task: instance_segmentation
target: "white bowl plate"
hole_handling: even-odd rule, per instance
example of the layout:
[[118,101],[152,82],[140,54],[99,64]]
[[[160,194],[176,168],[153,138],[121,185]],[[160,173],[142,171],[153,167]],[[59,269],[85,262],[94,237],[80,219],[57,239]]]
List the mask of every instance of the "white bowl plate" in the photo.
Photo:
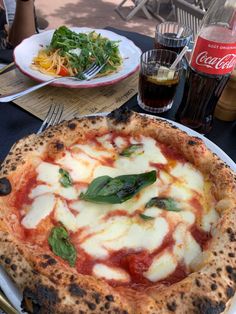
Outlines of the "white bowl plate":
[[[89,81],[76,81],[66,78],[51,84],[55,86],[73,88],[85,88],[109,85],[116,83],[131,75],[139,69],[141,50],[130,40],[113,32],[107,30],[101,29],[82,28],[76,27],[72,27],[71,30],[78,33],[86,33],[94,31],[113,41],[119,41],[119,49],[123,62],[121,67],[118,72],[107,75],[107,76],[95,78]],[[31,68],[33,58],[37,56],[39,50],[49,45],[53,34],[55,30],[49,30],[32,36],[22,41],[14,50],[14,60],[16,65],[22,73],[37,81],[46,81],[54,77],[53,76],[47,75]]]
[[[162,118],[160,118],[176,126],[190,135],[198,137],[202,139],[210,150],[218,155],[224,162],[230,166],[232,170],[236,172],[236,165],[232,159],[220,148],[218,146],[202,135],[194,131],[189,128],[182,125],[176,122]],[[12,283],[12,282],[5,272],[1,267],[0,269],[0,285],[3,291],[4,291],[8,298],[19,312],[19,313],[23,313],[20,310],[20,305],[22,296]],[[233,299],[232,304],[227,314],[235,314],[236,312],[236,294]],[[97,115],[105,115],[108,113],[101,113]],[[146,115],[152,118],[156,118],[155,117],[151,115]]]

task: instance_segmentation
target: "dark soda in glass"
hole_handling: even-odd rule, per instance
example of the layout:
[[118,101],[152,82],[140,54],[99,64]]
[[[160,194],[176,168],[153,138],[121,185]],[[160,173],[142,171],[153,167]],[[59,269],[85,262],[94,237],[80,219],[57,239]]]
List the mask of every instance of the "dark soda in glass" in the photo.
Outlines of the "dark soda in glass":
[[176,120],[181,123],[201,133],[206,134],[211,130],[213,121],[213,117],[214,109],[219,98],[231,74],[219,75],[211,75],[207,74],[199,73],[189,66],[188,67],[186,77],[186,81],[182,101],[178,109],[176,116]]
[[173,100],[179,80],[179,78],[177,77],[170,79],[158,80],[158,78],[153,76],[148,76],[144,74],[140,74],[139,79],[139,96],[140,100],[145,106],[153,108],[160,108],[160,112],[162,112],[161,108],[165,108],[172,105]]
[[165,33],[162,35],[168,39],[164,40],[157,41],[157,39],[155,39],[154,44],[155,48],[158,49],[167,49],[176,52],[178,55],[185,46],[186,42],[184,41],[180,41],[180,45],[178,46],[172,46],[171,43],[172,43],[171,39],[176,39],[176,34],[174,33]]
[[184,47],[189,45],[189,44],[192,39],[192,31],[188,26],[184,25],[174,22],[164,22],[162,23],[157,25],[155,35],[154,43],[154,47],[157,49],[167,49],[175,52],[178,54]]

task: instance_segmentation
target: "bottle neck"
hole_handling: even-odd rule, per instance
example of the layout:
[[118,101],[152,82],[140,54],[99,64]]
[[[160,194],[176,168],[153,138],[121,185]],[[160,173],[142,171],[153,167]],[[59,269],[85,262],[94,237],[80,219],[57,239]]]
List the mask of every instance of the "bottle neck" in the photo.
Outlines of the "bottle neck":
[[234,0],[216,0],[214,1],[213,1],[203,19],[201,27],[203,28],[210,25],[219,25],[225,28],[232,29],[230,30],[236,32],[236,1]]

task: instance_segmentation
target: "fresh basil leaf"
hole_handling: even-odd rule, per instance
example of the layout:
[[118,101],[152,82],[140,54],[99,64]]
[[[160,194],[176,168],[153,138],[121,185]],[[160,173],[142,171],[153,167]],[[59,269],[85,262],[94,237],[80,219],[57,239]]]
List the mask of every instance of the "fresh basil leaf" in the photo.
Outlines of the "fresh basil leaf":
[[153,197],[153,198],[149,200],[145,206],[145,208],[149,208],[155,206],[153,207],[158,207],[164,210],[171,211],[179,212],[182,209],[178,208],[176,201],[172,198],[157,197]]
[[140,218],[142,218],[144,220],[153,220],[154,218],[155,217],[148,216],[144,214],[139,214]]
[[75,265],[76,257],[76,251],[73,245],[70,243],[68,233],[64,227],[60,226],[61,227],[55,227],[52,229],[48,239],[49,245],[50,245],[53,252],[58,256],[67,261],[68,261],[70,266],[74,266]]
[[102,176],[97,178],[92,181],[85,193],[81,193],[79,197],[83,200],[98,203],[106,203],[115,204],[122,203],[133,197],[136,194],[142,189],[147,186],[153,184],[156,180],[156,171],[154,170],[149,172],[140,174],[125,175],[119,176],[112,178],[108,176]]
[[134,144],[124,149],[120,154],[120,155],[125,157],[129,157],[134,153],[142,153],[143,151],[143,144]]
[[73,185],[73,182],[71,177],[68,171],[65,170],[61,168],[60,167],[59,172],[61,175],[61,177],[59,181],[62,186],[67,188],[68,187]]

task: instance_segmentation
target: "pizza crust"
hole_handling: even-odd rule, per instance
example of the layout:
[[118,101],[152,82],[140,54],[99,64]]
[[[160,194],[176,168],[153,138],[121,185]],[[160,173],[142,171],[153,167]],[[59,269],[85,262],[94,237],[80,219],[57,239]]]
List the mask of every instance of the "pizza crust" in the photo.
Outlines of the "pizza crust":
[[[236,286],[236,188],[235,173],[207,148],[201,139],[188,135],[171,124],[163,120],[149,117],[125,110],[117,110],[105,117],[96,116],[66,121],[55,127],[50,128],[40,135],[31,135],[15,144],[1,166],[0,177],[6,177],[11,184],[13,193],[0,197],[0,262],[23,293],[24,299],[23,305],[32,313],[132,313],[137,314],[186,313],[220,313],[224,312],[234,294]],[[208,249],[204,251],[202,259],[196,262],[195,271],[183,280],[170,286],[157,289],[153,287],[142,292],[122,287],[113,288],[104,281],[90,276],[84,276],[79,274],[56,257],[29,246],[22,246],[19,239],[11,233],[11,227],[15,218],[12,214],[12,209],[14,198],[14,190],[18,190],[26,180],[28,171],[34,171],[42,156],[55,159],[60,158],[65,149],[80,140],[85,140],[88,135],[93,136],[102,135],[107,129],[112,132],[117,130],[132,135],[141,134],[153,137],[177,151],[209,177],[213,183],[213,193],[217,201],[217,209],[221,216],[213,232],[213,238],[208,244]]]

